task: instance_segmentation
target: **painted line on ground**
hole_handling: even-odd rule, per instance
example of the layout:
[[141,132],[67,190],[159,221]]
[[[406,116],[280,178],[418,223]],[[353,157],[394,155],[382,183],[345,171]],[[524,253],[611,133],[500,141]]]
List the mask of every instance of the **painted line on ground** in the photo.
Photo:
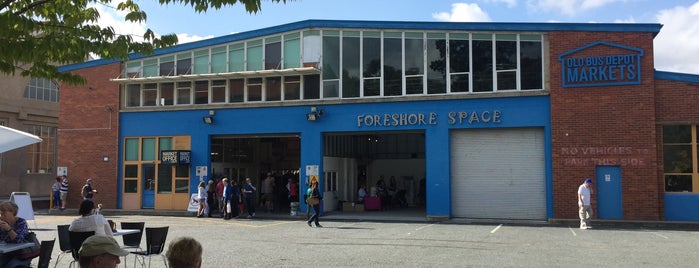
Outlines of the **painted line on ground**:
[[665,239],[669,239],[669,237],[662,235],[656,232],[650,232],[653,234],[657,236]]
[[577,236],[576,232],[574,231],[572,227],[569,227],[569,229],[573,235],[573,236]]
[[498,231],[503,225],[504,224],[501,224],[497,226],[497,227],[490,231],[491,235],[492,234]]

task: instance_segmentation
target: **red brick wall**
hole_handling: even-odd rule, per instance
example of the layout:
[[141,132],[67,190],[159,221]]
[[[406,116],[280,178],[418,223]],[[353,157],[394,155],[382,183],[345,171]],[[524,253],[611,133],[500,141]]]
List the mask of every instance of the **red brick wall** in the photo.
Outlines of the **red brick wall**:
[[[621,165],[623,210],[623,218],[629,220],[660,220],[662,216],[662,192],[658,190],[662,185],[657,172],[657,148],[656,144],[653,45],[653,37],[651,33],[593,32],[550,32],[550,66],[552,143],[554,214],[554,218],[577,218],[576,191],[585,178],[595,179],[595,169],[597,165]],[[558,60],[559,55],[597,41],[602,41],[642,49],[645,55],[641,57],[641,85],[604,86],[563,88],[561,77],[562,64]],[[578,53],[589,56],[630,53],[620,48],[608,46],[595,46]],[[593,209],[597,209],[596,198],[593,192]]]
[[[87,79],[86,85],[74,86],[65,84],[61,85],[61,95],[59,113],[58,151],[58,166],[64,166],[68,168],[68,176],[70,183],[67,205],[71,208],[78,208],[81,201],[80,191],[88,177],[94,180],[93,187],[97,189],[98,193],[93,200],[97,203],[102,203],[105,208],[116,208],[117,202],[117,164],[119,104],[119,85],[108,80],[118,76],[121,67],[120,62],[101,66],[82,69],[74,71]],[[103,161],[104,156],[109,158],[108,162]]]

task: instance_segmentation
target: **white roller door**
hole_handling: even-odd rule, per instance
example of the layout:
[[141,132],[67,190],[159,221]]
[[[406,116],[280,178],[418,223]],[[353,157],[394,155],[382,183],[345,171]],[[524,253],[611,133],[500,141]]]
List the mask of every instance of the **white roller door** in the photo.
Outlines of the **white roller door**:
[[451,191],[452,217],[503,219],[533,219],[540,220],[546,218],[544,139],[543,128],[523,128],[521,129],[473,129],[452,131],[450,139],[451,145]]

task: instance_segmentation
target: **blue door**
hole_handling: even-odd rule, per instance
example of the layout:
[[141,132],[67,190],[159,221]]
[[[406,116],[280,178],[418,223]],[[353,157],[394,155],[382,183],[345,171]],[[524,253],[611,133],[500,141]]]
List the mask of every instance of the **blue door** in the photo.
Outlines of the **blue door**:
[[146,209],[150,208],[150,209],[154,208],[154,194],[156,178],[155,177],[155,165],[151,164],[144,164],[143,167],[141,180],[142,190],[142,208]]
[[596,166],[596,187],[598,218],[601,219],[623,219],[622,203],[621,172],[620,166]]

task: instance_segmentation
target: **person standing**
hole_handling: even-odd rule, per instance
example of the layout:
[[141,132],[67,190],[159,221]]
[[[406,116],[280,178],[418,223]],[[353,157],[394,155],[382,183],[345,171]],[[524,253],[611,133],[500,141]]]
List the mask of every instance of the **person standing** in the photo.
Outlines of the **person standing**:
[[[224,178],[220,180],[219,181],[216,185],[216,193],[218,198],[222,199],[224,193],[224,189],[225,185],[223,180],[227,178]],[[219,202],[219,207],[218,205],[219,211],[219,213],[222,218],[224,217],[225,206],[224,202]]]
[[250,177],[245,179],[246,180],[245,184],[243,187],[243,192],[245,200],[245,204],[248,211],[248,218],[251,218],[255,216],[254,199],[254,193],[257,189],[252,185]]
[[586,178],[583,184],[580,185],[577,192],[577,197],[579,209],[580,225],[580,229],[588,229],[592,228],[590,225],[590,220],[593,214],[591,206],[590,198],[591,194],[591,186],[592,182],[590,178]]
[[61,209],[62,210],[64,210],[66,205],[67,200],[67,196],[69,184],[68,179],[66,175],[62,175],[62,179],[60,189]]
[[204,181],[201,181],[198,186],[198,202],[199,200],[198,206],[198,210],[197,217],[201,218],[202,217],[203,217],[206,205],[206,191],[205,187],[206,185]]
[[324,227],[319,224],[320,202],[322,198],[318,189],[318,181],[314,179],[311,183],[309,190],[307,203],[313,207],[314,212],[312,216],[307,220],[307,225],[312,228],[311,222],[314,222],[316,227]]
[[224,184],[223,189],[223,193],[221,197],[222,208],[222,218],[226,219],[230,219],[231,217],[231,213],[232,205],[230,204],[232,200],[233,189],[232,188],[232,184],[230,184],[228,178],[223,178],[222,181]]
[[264,205],[267,212],[267,213],[271,213],[273,211],[274,207],[275,197],[274,199],[275,179],[270,171],[269,173],[268,171],[267,176],[263,182],[263,186],[262,190]]
[[57,176],[59,177],[56,177],[56,182],[53,183],[52,187],[52,191],[53,209],[58,209],[62,207],[61,204],[60,192],[61,184],[61,180],[62,180],[61,176]]
[[97,190],[92,187],[93,180],[90,178],[89,177],[86,181],[86,183],[83,187],[81,191],[81,195],[82,194],[84,200],[92,200],[93,198],[95,193],[97,193]]
[[207,194],[207,209],[206,213],[208,217],[211,217],[211,214],[216,207],[217,209],[216,200],[217,196],[216,195],[216,185],[215,185],[213,180],[209,180],[208,183],[206,190]]

